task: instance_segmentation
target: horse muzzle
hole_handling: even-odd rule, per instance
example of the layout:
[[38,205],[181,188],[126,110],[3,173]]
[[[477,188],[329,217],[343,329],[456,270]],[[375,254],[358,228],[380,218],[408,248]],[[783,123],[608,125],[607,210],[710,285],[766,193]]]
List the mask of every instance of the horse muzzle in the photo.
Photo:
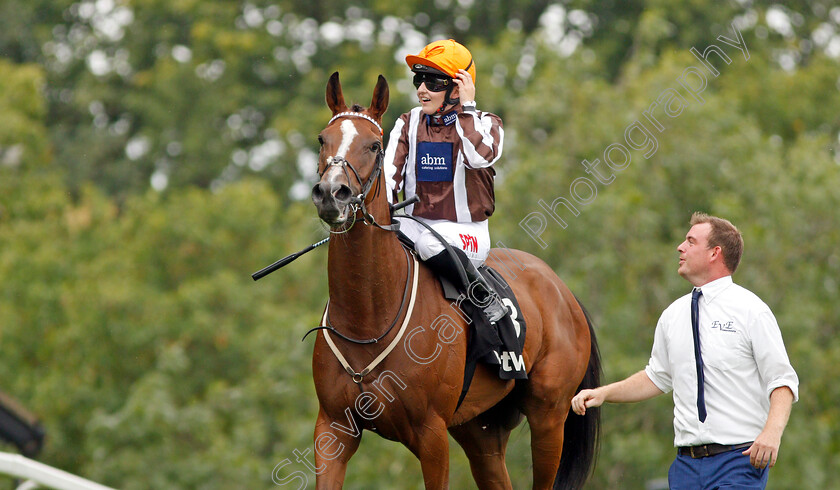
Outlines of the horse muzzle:
[[359,200],[354,195],[352,190],[348,185],[334,182],[325,182],[321,181],[314,186],[311,193],[311,197],[320,217],[324,222],[333,227],[338,226],[346,222],[352,209],[352,204]]

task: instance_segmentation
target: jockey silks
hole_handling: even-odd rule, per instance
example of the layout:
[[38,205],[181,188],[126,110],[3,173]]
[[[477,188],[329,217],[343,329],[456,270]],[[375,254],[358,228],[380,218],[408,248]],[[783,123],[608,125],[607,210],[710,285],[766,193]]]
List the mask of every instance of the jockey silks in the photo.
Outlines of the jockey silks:
[[458,222],[482,222],[492,215],[495,207],[494,190],[495,171],[492,166],[502,154],[504,134],[501,119],[494,114],[480,111],[464,112],[458,104],[453,111],[443,116],[443,124],[436,124],[422,113],[419,107],[400,116],[391,132],[385,158],[386,180],[389,190],[388,199],[393,202],[398,191],[403,190],[407,199],[415,195],[420,196],[420,202],[406,209],[409,214],[430,219],[442,219]]

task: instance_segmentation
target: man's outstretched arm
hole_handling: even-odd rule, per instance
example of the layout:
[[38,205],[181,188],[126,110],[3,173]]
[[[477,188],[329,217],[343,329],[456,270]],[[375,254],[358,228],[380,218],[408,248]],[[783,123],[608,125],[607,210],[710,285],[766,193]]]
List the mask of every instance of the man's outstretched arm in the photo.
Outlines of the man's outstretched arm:
[[651,381],[644,369],[621,381],[593,389],[585,389],[578,393],[572,400],[572,409],[579,415],[585,415],[586,408],[601,406],[604,402],[619,403],[631,403],[649,399],[664,393]]

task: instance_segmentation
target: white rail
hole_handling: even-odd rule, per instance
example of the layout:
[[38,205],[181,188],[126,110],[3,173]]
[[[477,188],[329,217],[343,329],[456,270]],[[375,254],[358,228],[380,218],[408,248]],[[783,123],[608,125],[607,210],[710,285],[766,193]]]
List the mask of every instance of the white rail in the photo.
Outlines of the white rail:
[[6,453],[0,452],[0,474],[4,474],[21,479],[29,480],[22,485],[30,485],[23,488],[32,488],[30,481],[39,485],[60,490],[114,490],[111,488],[85,479],[17,454]]

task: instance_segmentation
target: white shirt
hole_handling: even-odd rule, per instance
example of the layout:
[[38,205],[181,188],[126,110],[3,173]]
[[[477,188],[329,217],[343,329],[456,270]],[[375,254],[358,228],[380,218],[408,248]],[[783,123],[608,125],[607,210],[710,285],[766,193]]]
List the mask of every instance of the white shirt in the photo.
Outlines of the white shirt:
[[735,444],[753,441],[764,427],[769,411],[769,395],[776,388],[787,385],[794,393],[794,401],[798,400],[798,378],[789,361],[777,322],[769,307],[753,293],[733,282],[730,275],[701,286],[702,295],[699,301],[699,332],[705,379],[704,390],[707,417],[704,423],[699,422],[697,411],[697,378],[691,322],[691,293],[674,301],[662,314],[657,325],[650,361],[645,369],[646,374],[659,389],[666,393],[673,390],[675,446],[687,446],[711,443]]

